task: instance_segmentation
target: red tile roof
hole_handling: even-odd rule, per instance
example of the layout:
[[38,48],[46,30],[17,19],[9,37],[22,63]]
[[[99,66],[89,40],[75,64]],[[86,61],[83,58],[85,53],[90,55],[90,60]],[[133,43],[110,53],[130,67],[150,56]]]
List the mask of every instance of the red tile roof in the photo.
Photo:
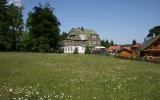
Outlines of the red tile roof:
[[128,50],[131,50],[131,48],[129,47],[122,47]]
[[132,46],[130,47],[138,47],[142,45],[143,44],[136,44]]
[[107,49],[109,50],[120,49],[122,47],[120,46],[111,46]]

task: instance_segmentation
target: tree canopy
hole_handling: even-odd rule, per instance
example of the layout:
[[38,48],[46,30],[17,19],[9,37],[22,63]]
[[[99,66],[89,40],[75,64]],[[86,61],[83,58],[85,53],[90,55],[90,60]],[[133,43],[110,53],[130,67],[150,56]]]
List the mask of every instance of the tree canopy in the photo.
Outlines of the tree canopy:
[[106,38],[106,43],[105,41],[106,45],[106,46],[104,47],[109,48],[110,45],[108,40]]
[[69,33],[63,32],[60,36],[60,40],[63,40],[67,38],[68,34]]
[[22,17],[23,17],[22,12],[23,8],[22,6],[20,7],[15,6],[13,3],[9,5],[7,2],[7,0],[1,0],[0,3],[0,48],[1,46],[0,50],[6,51],[7,50],[13,51],[17,51],[18,44],[22,35],[23,20]]
[[149,30],[149,35],[148,33],[147,37],[152,37],[154,32],[156,34],[154,35],[159,35],[160,33],[160,26],[157,26],[153,27],[153,28]]
[[110,45],[110,46],[114,46],[114,44],[113,40],[111,40]]
[[60,30],[59,27],[61,24],[55,15],[53,14],[54,8],[50,7],[50,6],[49,2],[47,2],[44,7],[40,4],[38,5],[40,6],[36,6],[33,8],[33,12],[29,12],[28,15],[28,17],[26,21],[26,27],[27,27],[29,31],[30,44],[31,50],[29,51],[38,52],[49,52],[51,47],[52,48],[54,49],[57,48],[59,39],[60,39],[60,33],[59,35]]
[[132,41],[132,45],[138,44],[137,43],[135,39]]

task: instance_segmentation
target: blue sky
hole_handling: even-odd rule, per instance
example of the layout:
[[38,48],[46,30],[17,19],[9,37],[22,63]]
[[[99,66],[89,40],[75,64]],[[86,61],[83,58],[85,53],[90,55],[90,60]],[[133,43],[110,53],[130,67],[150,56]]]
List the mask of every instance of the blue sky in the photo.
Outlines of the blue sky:
[[[33,10],[33,7],[38,5],[38,1],[39,2],[43,5],[48,1],[55,10],[54,13],[57,17],[61,23],[62,25],[60,26],[61,32],[69,32],[72,28],[83,27],[86,29],[92,29],[99,34],[100,39],[104,40],[108,39],[109,41],[113,40],[115,44],[131,44],[134,38],[139,44],[143,42],[150,29],[156,26],[160,25],[160,0],[21,0],[21,2],[21,3],[25,8],[23,12],[25,21],[28,16],[28,12]],[[20,1],[20,0],[10,0],[13,1]]]

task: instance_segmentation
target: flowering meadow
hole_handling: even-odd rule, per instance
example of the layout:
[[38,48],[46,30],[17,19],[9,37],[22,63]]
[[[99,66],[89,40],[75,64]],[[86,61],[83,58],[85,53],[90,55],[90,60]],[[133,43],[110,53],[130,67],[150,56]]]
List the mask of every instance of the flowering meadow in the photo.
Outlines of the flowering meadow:
[[135,61],[120,59],[116,59],[116,58],[99,55],[70,54],[65,54],[43,53],[24,53],[4,52],[0,52],[0,100],[156,100],[160,99],[160,65],[152,63]]

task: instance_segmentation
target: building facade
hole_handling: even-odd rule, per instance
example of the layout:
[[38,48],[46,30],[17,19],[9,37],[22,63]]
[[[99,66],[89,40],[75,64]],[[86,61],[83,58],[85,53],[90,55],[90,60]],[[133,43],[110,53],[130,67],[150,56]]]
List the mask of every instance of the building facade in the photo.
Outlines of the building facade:
[[145,56],[149,59],[159,59],[160,61],[160,35],[155,36],[154,34],[151,38],[145,41],[144,42],[141,46],[136,49],[140,51],[140,56],[143,56],[141,57]]
[[84,53],[86,48],[86,46],[90,46],[89,47],[91,51],[92,52],[96,46],[101,46],[100,41],[99,35],[94,31],[89,29],[83,29],[83,27],[79,28],[72,28],[67,37],[65,40],[61,41],[61,50],[65,53],[73,53],[76,47],[78,49],[78,53]]

